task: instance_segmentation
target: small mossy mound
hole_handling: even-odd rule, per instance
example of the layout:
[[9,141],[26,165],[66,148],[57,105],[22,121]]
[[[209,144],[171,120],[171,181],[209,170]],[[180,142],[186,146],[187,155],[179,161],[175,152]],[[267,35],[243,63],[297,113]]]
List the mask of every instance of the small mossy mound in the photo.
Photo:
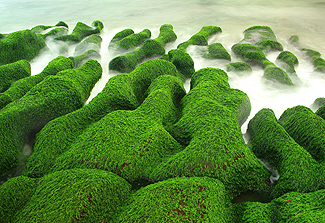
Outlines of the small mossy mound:
[[325,121],[325,105],[323,105],[320,107],[319,108],[315,113],[319,116],[323,118]]
[[97,61],[89,60],[81,67],[77,69],[70,69],[62,71],[54,76],[51,75],[47,77],[40,83],[35,86],[21,98],[9,104],[0,111],[0,130],[2,133],[0,136],[0,154],[2,158],[0,161],[0,174],[16,166],[19,162],[19,156],[24,145],[24,143],[31,139],[43,126],[51,120],[80,108],[89,96],[91,91],[95,84],[100,79],[102,72],[101,66]]
[[240,223],[269,222],[298,222],[296,223],[305,222],[325,222],[325,190],[320,190],[310,193],[302,193],[294,192],[288,193],[278,198],[273,200],[269,203],[249,202],[238,204],[234,207],[236,211],[237,217],[236,222]]
[[325,61],[322,57],[321,59],[321,53],[317,51],[305,48],[303,48],[302,51],[309,57],[311,62],[313,65],[315,69],[313,70],[316,72],[325,73]]
[[218,180],[206,177],[193,177],[189,178],[183,177],[175,178],[149,185],[135,192],[130,198],[118,217],[116,222],[190,222],[218,222],[222,223],[229,222],[233,219],[231,207],[231,204],[226,195],[225,189],[222,183]]
[[[60,56],[49,62],[49,63],[43,70],[42,72],[36,75],[23,78],[11,84],[11,85],[6,92],[0,93],[0,109],[4,108],[6,105],[12,102],[21,98],[22,97],[37,84],[44,80],[44,78],[51,75],[55,75],[59,72],[63,70],[70,69],[72,68],[72,64],[70,60],[68,58],[61,56]],[[27,61],[26,67],[27,65],[30,73],[30,66],[28,62]]]
[[16,62],[5,65],[0,66],[0,93],[2,93],[8,89],[11,85],[14,82],[20,79],[27,77],[31,75],[31,67],[28,61],[26,60],[21,60]]
[[325,177],[323,173],[324,167],[316,162],[309,153],[302,147],[298,144],[293,139],[278,122],[272,110],[270,109],[262,109],[249,121],[247,133],[248,133],[250,137],[248,144],[257,157],[265,161],[279,172],[280,178],[273,190],[272,195],[275,197],[279,197],[288,192],[312,192],[324,188],[325,184]]
[[47,175],[37,180],[21,176],[7,181],[0,189],[0,196],[4,196],[0,205],[6,208],[13,208],[3,214],[1,218],[10,219],[5,222],[101,222],[113,220],[117,210],[130,196],[130,185],[123,179],[112,173],[99,170],[86,170],[77,169],[73,170],[62,171]]
[[243,43],[245,44],[236,44],[233,46],[232,47],[233,52],[240,57],[246,62],[252,65],[256,65],[263,66],[263,62],[267,60],[267,59],[263,51],[259,48],[251,44]]
[[208,45],[207,51],[203,52],[202,56],[205,58],[210,59],[222,59],[226,60],[231,61],[231,56],[228,52],[223,46],[221,43],[216,43]]
[[311,109],[315,111],[316,110],[317,110],[324,105],[325,105],[325,98],[323,97],[319,97],[321,98],[317,98],[310,107]]
[[99,53],[100,51],[102,39],[99,35],[95,34],[92,34],[79,44],[77,45],[75,49],[74,56],[78,56],[85,53],[90,50],[93,50],[98,52]]
[[178,100],[185,95],[185,91],[182,82],[179,78],[168,75],[163,75],[154,80],[152,84],[148,89],[148,96],[138,108],[132,111],[120,110],[112,112],[108,114],[97,122],[93,124],[80,135],[76,141],[72,143],[69,150],[62,154],[57,158],[50,171],[53,172],[60,170],[75,168],[92,169],[100,169],[113,172],[127,180],[131,183],[143,179],[148,180],[151,170],[161,162],[167,156],[184,148],[165,130],[164,126],[174,124],[177,120],[178,109],[176,107]]
[[119,56],[112,59],[109,63],[109,69],[117,71],[123,73],[129,73],[134,70],[136,66],[140,63],[146,58],[152,57],[165,54],[165,50],[164,48],[167,43],[174,41],[178,38],[177,37],[173,30],[173,26],[169,24],[165,24],[160,27],[160,32],[158,37],[154,39],[149,39],[145,41],[142,46],[130,53]]
[[289,43],[298,48],[300,47],[299,38],[299,36],[295,35],[294,35],[290,37],[289,42]]
[[145,40],[150,38],[151,36],[151,31],[148,29],[144,29],[144,30],[138,33],[133,33],[125,37],[118,41],[111,42],[109,46],[110,49],[112,47],[115,48],[116,50],[123,51],[129,50],[135,48],[143,43]]
[[302,51],[305,52],[306,55],[311,58],[316,57],[320,57],[321,55],[321,53],[317,51],[311,49],[303,48]]
[[223,32],[221,31],[223,30],[219,27],[215,26],[203,26],[200,31],[192,36],[189,40],[178,45],[177,48],[178,49],[185,51],[189,45],[193,45],[206,46],[208,45],[208,38],[215,34]]
[[85,53],[78,56],[70,57],[68,58],[72,61],[74,68],[78,68],[82,66],[84,63],[90,59],[93,59],[99,61],[101,60],[101,55],[95,50],[91,49],[85,52]]
[[49,171],[57,157],[69,149],[72,143],[77,140],[78,136],[93,123],[97,122],[107,114],[117,110],[132,110],[139,106],[138,102],[130,85],[131,79],[126,75],[121,74],[110,78],[101,92],[86,105],[75,111],[50,121],[36,136],[33,148],[33,153],[27,162],[22,174],[31,177],[41,177]]
[[174,177],[182,176],[191,177],[210,177],[218,179],[225,184],[225,186],[231,197],[236,195],[248,189],[263,187],[268,179],[268,172],[249,149],[243,139],[239,123],[243,124],[250,112],[250,102],[248,96],[239,90],[230,88],[227,75],[223,70],[212,68],[206,68],[195,72],[191,80],[191,90],[181,101],[181,112],[180,119],[169,131],[177,140],[187,147],[183,150],[171,156],[154,169],[150,177],[154,181],[159,181]]
[[78,43],[82,41],[82,39],[92,34],[96,34],[100,33],[103,28],[103,24],[101,21],[97,20],[92,23],[93,28],[81,22],[78,22],[74,28],[71,34],[60,36],[55,38],[55,40],[57,40],[74,43]]
[[325,120],[320,117],[314,113],[311,109],[304,106],[295,106],[295,107],[287,109],[281,116],[278,121],[290,136],[301,146],[305,149],[312,155],[314,159],[320,162],[325,162]]
[[45,41],[41,36],[36,34],[30,30],[25,30],[14,32],[8,35],[4,38],[0,40],[0,65],[4,65],[6,64],[15,62],[24,59],[30,61],[38,55],[42,49],[46,47]]
[[110,45],[121,40],[126,37],[134,33],[135,32],[131,29],[125,29],[121,31],[116,34],[115,35],[110,42]]
[[45,39],[50,36],[55,37],[53,38],[60,36],[67,35],[68,33],[68,29],[59,27],[57,28],[55,28],[44,34],[38,34],[41,36]]
[[[189,54],[184,51],[177,49],[173,49],[169,51],[168,54],[162,56],[162,57],[159,58],[162,59],[172,62],[176,67],[179,72],[184,75],[185,78],[191,78],[191,77],[195,71],[194,64],[194,62],[192,58]],[[185,80],[184,78],[183,81]]]
[[67,28],[68,28],[68,26],[65,22],[61,21],[60,21],[54,26],[39,25],[34,27],[30,30],[36,33],[40,33],[46,30],[47,29],[55,27],[60,26]]
[[282,64],[282,66],[286,71],[287,73],[292,74],[296,74],[295,67],[297,64],[298,66],[298,58],[292,53],[288,51],[284,51],[280,53],[277,58],[277,63],[280,63],[280,67]]
[[235,63],[230,63],[226,65],[226,70],[227,72],[231,72],[244,73],[242,72],[248,73],[252,73],[252,69],[250,65],[248,63],[244,62],[233,62]]
[[262,77],[263,78],[268,80],[275,81],[284,85],[291,86],[295,85],[294,84],[291,79],[286,72],[282,69],[278,67],[270,61],[266,60],[263,65],[264,67],[264,73]]

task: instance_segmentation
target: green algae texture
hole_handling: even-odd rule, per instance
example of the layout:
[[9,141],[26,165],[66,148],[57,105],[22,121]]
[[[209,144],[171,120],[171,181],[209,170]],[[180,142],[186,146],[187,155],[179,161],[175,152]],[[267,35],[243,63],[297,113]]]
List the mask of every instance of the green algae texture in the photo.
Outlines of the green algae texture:
[[74,43],[78,43],[82,41],[82,39],[90,35],[100,33],[103,28],[103,24],[101,21],[97,20],[95,20],[92,24],[93,27],[91,27],[81,22],[78,22],[74,28],[71,34],[59,36],[54,39],[57,40]]
[[226,71],[229,72],[233,72],[231,71],[238,72],[246,72],[250,73],[252,72],[252,68],[251,67],[248,63],[244,62],[233,62],[235,63],[230,63],[226,65]]
[[257,157],[265,161],[279,172],[280,178],[273,190],[272,196],[276,198],[288,192],[312,192],[324,188],[325,184],[324,170],[324,166],[320,165],[306,150],[294,141],[294,140],[279,123],[271,109],[262,109],[249,121],[247,133],[250,135],[249,145],[251,149]]
[[317,98],[310,107],[312,110],[317,110],[324,105],[325,105],[325,98],[323,97],[319,97],[321,98]]
[[72,61],[73,65],[74,68],[78,68],[82,66],[84,63],[90,59],[91,59],[99,61],[101,60],[101,55],[95,50],[91,49],[82,54],[77,56],[71,57],[68,58]]
[[83,106],[84,102],[89,96],[92,89],[101,76],[102,69],[98,61],[90,60],[81,67],[77,69],[70,69],[62,71],[54,76],[50,75],[41,82],[35,86],[21,98],[11,103],[1,110],[0,115],[0,130],[2,133],[0,136],[0,154],[2,158],[0,162],[0,174],[2,174],[19,163],[19,155],[25,143],[29,140],[47,123],[53,119],[73,111]]
[[74,56],[78,56],[85,53],[89,50],[94,50],[98,52],[100,52],[101,45],[102,39],[100,35],[96,34],[92,34],[79,44],[77,45],[75,49]]
[[128,36],[134,33],[134,31],[133,30],[128,28],[129,29],[125,29],[115,34],[115,35],[110,42],[110,44],[112,44],[119,41]]
[[270,62],[267,60],[265,60],[263,64],[264,68],[264,73],[262,77],[263,78],[268,80],[275,81],[278,83],[280,83],[287,86],[293,86],[294,84],[291,79],[285,71],[279,67],[277,67],[274,63]]
[[289,135],[301,146],[305,149],[312,155],[314,159],[320,162],[325,162],[325,120],[320,117],[311,110],[311,109],[304,106],[295,106],[295,107],[287,109],[281,116],[278,121],[284,128]]
[[231,61],[231,56],[226,49],[225,49],[221,43],[216,43],[208,45],[207,51],[204,51],[202,56],[204,57],[202,58],[213,59],[222,59],[226,60]]
[[11,84],[20,79],[27,77],[31,75],[31,67],[28,61],[26,60],[21,60],[16,62],[5,65],[0,66],[0,93],[2,93],[8,89],[11,85]]
[[265,55],[263,51],[259,48],[251,44],[245,43],[241,44],[236,44],[233,46],[232,47],[233,52],[240,57],[246,62],[252,65],[257,65],[263,67],[263,61],[267,60]]
[[173,26],[169,24],[165,24],[160,27],[160,32],[158,37],[154,39],[149,39],[145,41],[140,47],[133,51],[127,54],[122,55],[114,58],[109,62],[109,69],[117,71],[123,73],[129,73],[134,70],[136,66],[140,63],[146,58],[148,58],[165,54],[165,50],[164,48],[167,43],[174,41],[178,38],[173,30]]
[[292,52],[286,51],[284,51],[280,53],[277,58],[277,62],[281,63],[281,64],[286,71],[287,73],[294,74],[296,73],[295,68],[296,65],[298,65],[298,59]]
[[3,215],[1,220],[6,219],[12,220],[2,222],[96,222],[111,221],[118,207],[130,196],[130,185],[123,179],[109,172],[98,170],[85,170],[77,169],[70,170],[62,171],[47,175],[36,180],[31,178],[21,176],[10,180],[3,185],[0,189],[8,192],[2,201],[0,205],[10,210]]
[[[42,72],[38,74],[33,76],[29,76],[18,80],[15,82],[11,84],[10,88],[6,91],[2,93],[0,93],[0,109],[4,108],[6,105],[12,102],[21,98],[22,97],[30,90],[36,85],[42,81],[48,76],[52,75],[56,75],[59,72],[64,70],[74,68],[72,67],[72,63],[68,58],[61,56],[60,56],[49,62],[49,63],[43,70]],[[29,64],[25,66],[30,67],[27,69],[31,69]]]
[[52,26],[44,25],[38,25],[32,28],[31,31],[35,32],[36,33],[40,33],[50,28],[52,28],[60,26],[67,28],[68,28],[68,26],[65,22],[61,21],[59,21],[56,25]]
[[192,36],[189,40],[178,45],[177,48],[178,49],[185,51],[189,45],[193,45],[206,46],[208,45],[208,38],[215,34],[223,32],[221,31],[223,30],[219,27],[215,26],[203,26],[200,31]]
[[124,51],[128,50],[133,49],[142,44],[145,40],[150,38],[151,36],[151,31],[148,29],[144,29],[144,30],[138,33],[133,33],[117,41],[111,42],[111,45],[110,43],[109,48],[113,47],[115,50]]
[[23,30],[21,31],[14,32],[1,39],[0,40],[0,65],[4,65],[6,64],[15,62],[24,59],[30,61],[38,55],[42,49],[46,47],[45,41],[41,36],[36,34],[30,30]]
[[182,177],[178,178],[173,178],[144,187],[132,194],[126,205],[122,210],[116,222],[186,222],[231,222],[232,218],[231,207],[230,209],[231,204],[227,198],[226,192],[223,184],[218,180],[206,177]]
[[224,184],[231,197],[236,195],[248,189],[263,187],[268,180],[267,171],[250,150],[245,143],[242,137],[239,123],[243,123],[247,118],[250,112],[250,102],[248,96],[244,93],[236,89],[231,89],[228,82],[228,76],[223,70],[212,68],[206,68],[195,72],[191,81],[191,91],[182,99],[180,104],[181,108],[180,120],[169,130],[173,136],[187,148],[171,156],[154,169],[150,177],[154,181],[158,181],[165,180],[169,178],[185,176],[188,177],[210,177],[218,179]]

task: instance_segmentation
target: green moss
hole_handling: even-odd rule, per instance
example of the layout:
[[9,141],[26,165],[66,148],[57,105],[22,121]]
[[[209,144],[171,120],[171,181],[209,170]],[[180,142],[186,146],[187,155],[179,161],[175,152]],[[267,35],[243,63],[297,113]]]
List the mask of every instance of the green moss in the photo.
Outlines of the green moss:
[[315,160],[323,162],[325,161],[325,120],[320,117],[314,113],[311,109],[304,106],[295,106],[295,107],[287,109],[281,116],[278,121],[284,128],[289,135],[301,146],[305,149],[312,155]]
[[48,37],[49,36],[55,37],[60,36],[66,35],[68,34],[68,30],[65,28],[57,27],[59,28],[55,28],[48,32],[44,34],[41,34],[41,35],[44,39]]
[[277,62],[281,63],[282,64],[284,69],[285,69],[287,73],[295,74],[296,73],[295,68],[296,65],[298,65],[298,58],[292,53],[288,51],[284,51],[280,53],[277,58]]
[[270,109],[261,109],[249,123],[247,132],[250,136],[249,144],[251,149],[258,158],[262,159],[277,170],[280,174],[280,178],[277,184],[276,184],[272,193],[274,197],[278,197],[288,192],[294,191],[299,192],[311,192],[325,187],[325,179],[321,170],[325,169],[318,164],[306,150],[298,144],[293,139],[278,122],[272,110]]
[[29,61],[36,57],[39,53],[46,45],[44,40],[41,36],[37,35],[31,30],[22,30],[24,31],[19,31],[11,33],[3,39],[0,39],[0,49],[1,47],[0,56],[0,65],[2,65],[15,62],[20,60],[25,59]]
[[322,58],[314,56],[313,58],[312,56],[312,62],[315,68],[315,71],[320,72],[325,72],[325,60]]
[[55,26],[60,26],[64,27],[69,28],[67,24],[63,21],[59,21]]
[[57,40],[75,43],[79,43],[84,38],[92,34],[96,34],[100,33],[103,28],[103,23],[98,20],[97,20],[92,23],[93,28],[81,22],[78,22],[74,28],[71,34],[60,36],[55,38],[55,40]]
[[299,47],[299,37],[300,36],[294,35],[292,36],[291,36],[289,40],[290,44],[291,44],[296,47]]
[[240,57],[246,62],[252,65],[256,65],[263,66],[263,62],[266,60],[267,60],[263,51],[259,48],[251,44],[237,44],[232,47],[233,52]]
[[115,40],[114,44],[110,44],[109,47],[113,47],[117,50],[119,50],[123,51],[135,48],[140,45],[147,39],[151,37],[151,31],[148,29],[144,29],[144,30],[138,33],[134,33],[129,35],[118,41],[116,42]]
[[91,49],[82,54],[77,56],[71,57],[68,58],[72,61],[74,68],[78,68],[84,64],[84,62],[88,61],[89,59],[93,59],[99,61],[101,60],[101,55],[95,50]]
[[[194,62],[190,55],[184,51],[177,49],[173,49],[169,51],[168,54],[162,56],[162,57],[159,58],[162,59],[172,62],[176,67],[179,72],[184,75],[185,78],[191,78],[191,77],[195,71],[194,66]],[[184,78],[183,81],[185,80]]]
[[20,79],[27,77],[31,75],[31,67],[28,61],[26,60],[21,60],[16,62],[1,66],[0,67],[0,93],[4,92],[5,91],[9,88],[12,83]]
[[86,99],[89,97],[90,92],[101,76],[102,70],[100,65],[97,61],[89,60],[81,67],[77,69],[70,69],[62,71],[54,76],[51,75],[47,77],[40,83],[35,86],[21,98],[11,103],[1,110],[0,115],[0,130],[2,133],[0,136],[0,153],[2,158],[0,161],[0,175],[18,164],[21,151],[25,142],[29,140],[47,123],[53,119],[73,111],[81,107]]
[[314,57],[319,57],[322,55],[317,51],[305,48],[303,48],[302,51],[304,51],[307,56],[311,58]]
[[253,223],[257,222],[264,223],[268,223],[272,222],[272,218],[271,218],[273,211],[268,203],[252,202],[243,202],[245,203],[235,204],[234,207],[236,215],[236,222],[241,223]]
[[229,72],[233,71],[236,72],[245,72],[252,73],[252,69],[250,65],[245,62],[233,62],[235,63],[230,63],[226,65],[226,71]]
[[311,107],[312,110],[317,110],[324,105],[325,105],[325,98],[323,97],[319,97],[321,98],[317,98],[310,107]]
[[40,33],[46,30],[47,29],[52,28],[56,26],[60,26],[63,27],[68,28],[68,26],[65,22],[61,21],[60,21],[54,26],[39,25],[34,27],[30,30],[36,33]]
[[[114,217],[118,208],[123,202],[129,198],[130,194],[130,185],[123,179],[109,172],[97,170],[84,170],[76,169],[72,170],[62,171],[47,175],[41,178],[37,181],[26,177],[20,177],[5,183],[4,186],[9,188],[11,193],[7,193],[4,205],[10,206],[14,208],[10,214],[16,212],[14,217],[10,219],[13,222],[74,222],[78,221],[85,222],[98,222],[111,221]],[[13,202],[22,201],[22,203],[14,205],[9,202]],[[7,213],[4,217],[10,217]],[[14,181],[18,182],[13,184]],[[16,185],[21,187],[15,187]]]
[[323,118],[325,121],[325,106],[323,105],[320,107],[319,108],[315,113],[319,116]]
[[107,114],[117,110],[131,110],[138,107],[138,102],[130,85],[131,79],[126,75],[118,75],[109,79],[102,91],[85,106],[75,111],[50,121],[37,135],[33,147],[33,153],[27,162],[22,174],[31,177],[41,177],[49,171],[57,157],[68,150],[73,142],[93,123],[97,122]]
[[134,70],[136,66],[140,63],[146,58],[153,57],[159,55],[164,55],[165,51],[164,47],[167,42],[175,41],[177,37],[173,30],[172,26],[168,24],[160,26],[160,31],[159,36],[155,39],[150,39],[145,41],[142,46],[130,53],[119,56],[112,59],[109,63],[109,70],[115,70],[122,73],[128,73]]
[[203,53],[203,55],[201,55],[205,58],[212,59],[222,59],[231,61],[231,57],[229,53],[227,51],[223,46],[221,43],[216,43],[208,45],[208,51]]
[[[49,63],[43,70],[42,72],[36,75],[23,78],[11,84],[10,88],[6,91],[2,93],[0,93],[0,109],[4,108],[9,103],[19,99],[22,97],[30,90],[36,85],[42,81],[46,77],[51,75],[55,75],[59,72],[63,70],[70,69],[72,68],[72,63],[69,59],[62,56],[60,56],[49,62]],[[25,67],[29,69],[31,68],[29,67]],[[26,66],[30,66],[29,64]]]
[[192,36],[189,40],[178,45],[177,48],[178,49],[185,51],[189,45],[194,45],[207,46],[208,44],[208,38],[213,35],[222,32],[222,30],[220,27],[214,26],[203,26],[200,31]]
[[212,68],[207,68],[196,71],[192,77],[191,91],[181,100],[181,111],[180,120],[169,131],[178,141],[187,146],[185,149],[169,157],[155,168],[149,177],[155,181],[165,180],[169,178],[184,176],[191,177],[210,177],[218,179],[225,184],[227,190],[231,197],[236,195],[241,192],[250,188],[258,188],[263,187],[268,179],[268,175],[267,171],[248,148],[244,142],[240,128],[239,122],[243,122],[248,116],[250,112],[250,104],[248,96],[239,90],[230,88],[227,75],[223,70]]
[[175,178],[149,185],[149,186],[142,188],[133,194],[115,222],[200,222],[231,222],[233,217],[231,212],[230,203],[227,198],[224,186],[220,181],[206,177],[196,177],[190,178],[183,177],[179,178]]
[[269,61],[264,61],[264,73],[262,77],[263,78],[268,80],[275,81],[282,84],[290,86],[293,86],[294,84],[286,72],[282,69],[276,66],[276,65]]
[[128,36],[134,33],[135,32],[131,29],[125,29],[121,31],[116,34],[115,35],[110,42],[110,44],[112,44],[119,41]]
[[95,34],[93,34],[86,38],[86,39],[76,46],[74,54],[74,56],[78,56],[85,53],[90,50],[93,50],[98,52],[99,53],[100,51],[102,39],[99,35]]

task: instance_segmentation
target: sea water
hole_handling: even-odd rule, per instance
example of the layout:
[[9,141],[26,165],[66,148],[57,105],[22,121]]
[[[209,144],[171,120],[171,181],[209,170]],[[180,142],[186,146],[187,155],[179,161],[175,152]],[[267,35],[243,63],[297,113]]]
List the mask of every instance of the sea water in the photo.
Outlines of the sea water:
[[[104,70],[102,78],[96,85],[88,101],[97,95],[103,88],[109,78],[117,74],[108,70],[108,63],[115,55],[107,50],[108,45],[113,36],[118,32],[126,28],[132,28],[136,33],[146,28],[151,29],[153,39],[159,35],[159,27],[163,24],[172,24],[178,37],[176,41],[167,45],[165,50],[175,49],[179,43],[187,40],[204,26],[211,25],[222,27],[222,33],[209,39],[209,43],[220,42],[232,56],[232,62],[241,61],[231,52],[231,46],[239,42],[243,37],[243,31],[247,28],[256,25],[270,26],[275,33],[279,42],[283,45],[285,50],[293,52],[299,58],[299,64],[296,70],[300,81],[296,87],[285,87],[280,85],[270,88],[260,82],[264,70],[254,66],[252,75],[246,76],[240,76],[228,71],[229,81],[232,88],[237,88],[245,92],[250,98],[252,106],[251,115],[241,129],[245,134],[248,122],[261,108],[272,108],[278,118],[285,109],[298,105],[310,106],[317,97],[325,97],[325,76],[316,75],[310,62],[301,51],[289,44],[289,38],[293,35],[298,35],[300,39],[300,46],[319,51],[323,55],[325,55],[325,1],[317,0],[170,0],[159,1],[139,0],[94,0],[90,1],[78,0],[65,1],[61,0],[0,0],[0,33],[8,33],[19,30],[30,29],[37,25],[55,25],[59,20],[67,23],[71,32],[77,22],[83,22],[89,25],[95,20],[101,20],[105,26],[101,34],[103,40],[101,50],[102,58],[100,62]],[[200,46],[189,47],[188,52],[194,60],[196,70],[207,67],[212,67],[224,69],[228,62],[220,60],[210,60],[204,59],[199,55]],[[59,55],[55,44],[48,39],[48,44],[51,52],[43,53],[32,61],[32,74],[34,75],[42,71],[49,61]],[[268,59],[274,62],[279,52],[275,52],[267,55]],[[189,92],[189,79],[184,84],[185,89]],[[72,57],[74,50],[73,45],[69,51]]]

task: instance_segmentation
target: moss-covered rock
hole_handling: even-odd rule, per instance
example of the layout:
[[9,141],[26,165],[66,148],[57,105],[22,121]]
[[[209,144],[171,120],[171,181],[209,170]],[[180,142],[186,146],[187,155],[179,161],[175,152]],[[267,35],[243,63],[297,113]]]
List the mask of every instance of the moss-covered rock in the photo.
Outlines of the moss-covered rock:
[[251,149],[256,155],[258,158],[262,159],[277,170],[280,175],[279,181],[276,184],[272,193],[274,197],[278,197],[288,192],[294,191],[299,192],[312,192],[324,188],[325,182],[324,167],[317,163],[310,154],[302,147],[298,144],[293,139],[278,122],[272,110],[270,109],[262,109],[249,121],[247,133],[250,135],[249,145]]
[[130,195],[130,185],[123,179],[109,172],[98,170],[86,170],[77,169],[73,170],[62,171],[47,175],[37,180],[21,176],[10,180],[0,187],[0,196],[3,197],[1,205],[4,209],[0,208],[0,213],[3,212],[2,219],[8,219],[4,222],[101,222],[113,220],[118,208]]
[[277,58],[277,63],[280,63],[280,67],[281,66],[285,69],[287,73],[294,74],[296,74],[295,67],[297,64],[298,66],[298,58],[292,53],[288,51],[284,51],[280,53]]
[[251,44],[243,43],[245,44],[236,44],[232,46],[232,49],[234,53],[240,57],[246,62],[252,65],[258,65],[262,67],[263,67],[263,63],[266,61],[268,61],[263,51],[259,48]]
[[317,51],[311,49],[303,48],[302,50],[309,58],[315,69],[313,70],[316,72],[325,73],[325,61],[322,57],[321,59],[321,53]]
[[84,63],[90,59],[93,59],[99,61],[101,60],[101,55],[96,51],[91,49],[85,52],[85,53],[78,56],[70,57],[68,58],[72,61],[74,68],[78,68],[84,64]]
[[300,47],[299,38],[299,36],[295,35],[294,35],[290,37],[289,42],[289,43],[298,48]]
[[195,71],[194,64],[194,62],[190,55],[184,51],[177,49],[173,49],[168,52],[168,53],[159,58],[162,59],[172,62],[176,67],[179,72],[184,75],[185,78],[191,78],[191,77]]
[[112,59],[109,63],[109,70],[115,70],[122,73],[128,73],[134,70],[136,66],[140,63],[146,58],[153,57],[159,55],[165,55],[165,44],[176,40],[177,37],[173,30],[173,25],[165,24],[160,27],[160,31],[159,36],[155,39],[149,39],[145,41],[142,46],[130,53],[119,56]]
[[94,50],[98,52],[99,53],[100,51],[102,39],[101,36],[100,36],[96,34],[92,34],[79,44],[77,45],[75,49],[74,56],[78,56],[85,53],[89,50]]
[[229,72],[233,72],[231,71],[235,72],[240,73],[246,72],[244,73],[252,73],[252,69],[250,65],[248,63],[244,62],[233,62],[235,63],[230,63],[226,65],[226,71]]
[[231,56],[228,52],[223,46],[221,43],[216,43],[208,45],[207,51],[204,51],[202,55],[204,58],[213,59],[222,59],[226,60],[231,61]]
[[125,29],[121,31],[116,34],[115,35],[110,42],[110,45],[121,40],[126,37],[134,33],[135,32],[131,29]]
[[190,178],[183,177],[179,178],[173,178],[144,187],[133,194],[120,214],[116,222],[200,222],[231,222],[233,217],[231,207],[230,209],[231,204],[228,199],[223,184],[218,180],[206,177],[194,177]]
[[101,21],[97,20],[92,23],[93,28],[81,22],[78,22],[74,28],[71,34],[60,36],[55,38],[55,40],[66,41],[66,42],[77,43],[81,42],[83,38],[84,38],[92,34],[96,34],[100,33],[103,28],[103,24]]
[[193,45],[206,46],[208,45],[208,38],[215,34],[223,32],[221,31],[223,30],[219,27],[215,26],[203,26],[200,31],[192,36],[189,40],[178,45],[177,48],[178,49],[185,51],[189,45]]
[[227,75],[223,70],[212,68],[205,68],[194,73],[191,82],[191,90],[181,101],[181,114],[180,119],[169,131],[178,141],[187,146],[185,149],[171,156],[158,166],[154,170],[150,176],[152,180],[156,181],[165,180],[169,178],[181,176],[194,177],[210,177],[218,179],[223,182],[230,196],[234,196],[243,191],[249,189],[263,187],[268,179],[268,175],[267,171],[248,148],[243,139],[239,123],[243,123],[250,113],[250,102],[248,96],[239,90],[230,88]]
[[263,78],[268,80],[275,81],[284,85],[291,86],[295,85],[294,84],[291,79],[285,71],[271,62],[267,60],[265,60],[263,64],[264,68],[264,73],[262,77]]
[[144,29],[144,30],[138,33],[133,33],[125,37],[118,41],[111,42],[109,46],[109,48],[115,48],[116,50],[123,51],[129,50],[135,48],[143,43],[145,40],[150,38],[151,36],[151,31],[148,29]]
[[68,28],[68,26],[65,22],[61,21],[59,21],[55,26],[39,25],[36,26],[31,29],[31,31],[35,32],[36,33],[40,33],[46,30],[47,29],[52,28],[57,26],[61,26],[67,28]]
[[303,48],[302,50],[307,56],[311,58],[316,57],[321,57],[321,53],[317,51],[311,49]]
[[137,100],[130,85],[130,77],[121,74],[110,78],[102,91],[85,106],[75,111],[50,121],[36,136],[33,148],[33,153],[27,162],[22,174],[31,177],[41,177],[49,171],[57,157],[69,149],[72,143],[76,141],[79,135],[93,123],[98,121],[109,113],[118,110],[133,110],[139,105]]
[[91,91],[95,84],[100,78],[102,73],[102,69],[99,63],[93,60],[90,60],[81,67],[77,69],[70,69],[62,71],[54,76],[51,75],[47,77],[40,83],[35,86],[21,98],[11,103],[1,110],[0,115],[0,130],[2,133],[0,136],[0,154],[2,158],[0,161],[0,175],[6,171],[15,166],[20,162],[19,157],[25,142],[30,139],[47,123],[53,119],[78,109],[83,105],[85,100],[89,97]]
[[46,47],[45,41],[41,36],[36,34],[30,30],[25,30],[14,32],[8,35],[4,38],[0,40],[0,65],[4,65],[6,64],[15,62],[24,59],[30,61],[38,55],[42,49]]
[[12,83],[20,79],[27,77],[31,75],[31,67],[28,61],[26,60],[21,60],[16,62],[5,65],[0,66],[0,93],[4,92],[5,91],[10,87]]
[[325,105],[322,105],[322,106],[318,108],[318,109],[315,113],[319,116],[323,118],[325,121]]
[[[43,70],[42,72],[36,75],[26,77],[19,80],[11,84],[10,88],[6,91],[2,93],[0,93],[0,109],[4,108],[6,105],[12,102],[21,98],[22,97],[37,84],[44,80],[44,78],[51,75],[55,75],[59,72],[67,69],[71,69],[72,67],[72,63],[68,58],[61,56],[60,56],[49,62],[49,63]],[[27,66],[26,68],[30,69],[30,67],[29,62]]]
[[319,97],[321,98],[317,98],[310,107],[311,109],[315,111],[316,110],[317,110],[324,105],[325,105],[325,98],[323,97]]
[[314,113],[311,109],[304,106],[295,106],[295,107],[287,109],[281,116],[278,121],[290,136],[301,146],[305,149],[312,155],[314,159],[321,162],[325,162],[325,120],[320,117]]

